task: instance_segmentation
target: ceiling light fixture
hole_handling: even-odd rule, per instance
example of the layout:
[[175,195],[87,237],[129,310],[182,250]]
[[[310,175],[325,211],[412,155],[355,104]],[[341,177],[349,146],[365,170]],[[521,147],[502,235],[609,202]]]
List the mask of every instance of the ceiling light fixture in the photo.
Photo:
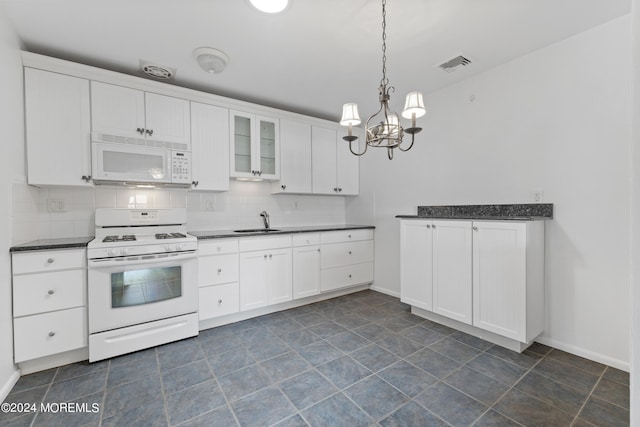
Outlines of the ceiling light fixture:
[[[393,151],[396,147],[402,151],[407,151],[412,148],[414,142],[415,134],[420,132],[422,128],[416,126],[416,118],[423,116],[426,112],[422,92],[411,92],[406,97],[404,109],[402,113],[403,118],[411,119],[411,127],[405,129],[400,124],[398,115],[389,109],[390,92],[395,91],[395,87],[389,86],[389,81],[386,75],[386,0],[382,0],[382,78],[378,89],[379,95],[380,108],[367,120],[365,128],[365,141],[364,150],[360,153],[354,151],[352,143],[359,138],[353,134],[353,127],[361,123],[356,103],[348,103],[343,105],[343,112],[340,124],[348,127],[348,135],[342,138],[349,143],[349,148],[352,153],[357,156],[363,155],[369,146],[387,148],[388,159],[393,159]],[[406,148],[401,146],[405,132],[411,135],[411,142]]]
[[229,61],[229,57],[223,52],[219,50],[207,47],[202,47],[194,50],[194,57],[203,70],[211,74],[218,74],[224,71],[226,66]]
[[251,4],[257,9],[263,12],[272,14],[281,12],[288,6],[289,0],[250,0]]

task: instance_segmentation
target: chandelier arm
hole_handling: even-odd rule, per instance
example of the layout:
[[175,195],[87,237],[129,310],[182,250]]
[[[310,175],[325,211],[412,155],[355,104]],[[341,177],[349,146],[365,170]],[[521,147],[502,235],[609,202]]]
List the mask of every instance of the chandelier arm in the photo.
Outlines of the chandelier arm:
[[357,156],[361,156],[365,154],[367,150],[368,146],[368,144],[365,144],[364,149],[362,153],[358,153],[354,151],[352,147],[352,142],[354,141],[349,141],[349,148],[352,154]]
[[[411,141],[410,145],[406,148],[402,148],[400,144],[396,147],[398,148],[402,151],[404,152],[409,151],[412,147],[414,143],[415,138],[415,134],[411,134]],[[403,141],[402,139],[401,143]]]
[[393,158],[393,147],[388,147],[387,150],[389,152],[387,152],[389,160],[392,160]]

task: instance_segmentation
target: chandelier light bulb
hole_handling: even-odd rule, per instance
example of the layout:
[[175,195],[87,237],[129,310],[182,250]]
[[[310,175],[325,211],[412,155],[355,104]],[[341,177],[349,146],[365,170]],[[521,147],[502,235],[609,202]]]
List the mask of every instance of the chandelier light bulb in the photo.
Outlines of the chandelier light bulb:
[[289,0],[250,0],[251,4],[257,9],[263,12],[271,14],[282,12],[288,6]]

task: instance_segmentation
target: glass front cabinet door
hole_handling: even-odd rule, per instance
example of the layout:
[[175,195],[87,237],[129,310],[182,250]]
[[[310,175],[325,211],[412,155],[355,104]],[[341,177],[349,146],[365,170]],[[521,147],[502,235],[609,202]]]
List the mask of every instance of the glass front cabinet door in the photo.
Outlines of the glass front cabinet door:
[[231,111],[230,118],[231,145],[230,147],[231,177],[252,180],[279,180],[279,123],[278,119],[261,116],[237,111]]

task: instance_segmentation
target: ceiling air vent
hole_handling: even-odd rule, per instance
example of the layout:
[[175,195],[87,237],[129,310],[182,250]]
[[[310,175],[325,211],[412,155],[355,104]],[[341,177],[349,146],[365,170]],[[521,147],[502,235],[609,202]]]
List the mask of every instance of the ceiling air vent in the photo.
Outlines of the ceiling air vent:
[[455,71],[461,67],[467,66],[471,64],[471,60],[461,55],[459,55],[442,63],[436,66],[447,72],[451,73]]
[[167,80],[175,78],[176,69],[148,62],[140,59],[140,67],[141,71],[147,75],[156,79],[163,80]]

